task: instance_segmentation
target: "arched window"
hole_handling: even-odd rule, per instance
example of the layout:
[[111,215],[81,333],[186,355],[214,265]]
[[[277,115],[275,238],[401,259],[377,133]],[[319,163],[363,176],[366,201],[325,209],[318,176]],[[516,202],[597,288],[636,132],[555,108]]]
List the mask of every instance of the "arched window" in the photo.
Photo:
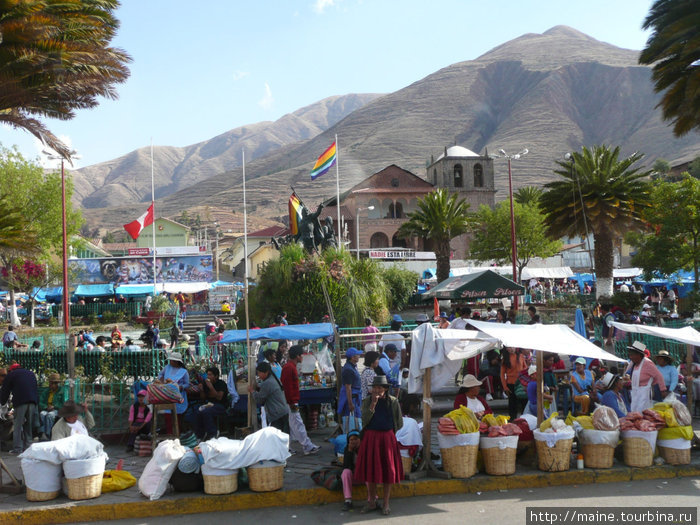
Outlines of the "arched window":
[[406,240],[397,236],[397,234],[393,234],[395,235],[392,238],[392,247],[396,247],[405,248],[407,247]]
[[463,187],[463,170],[461,165],[457,163],[454,167],[454,187],[459,188]]
[[375,232],[370,239],[370,246],[372,249],[379,248],[384,248],[389,247],[389,240],[386,234],[379,232]]
[[408,214],[416,211],[417,209],[417,199],[411,199],[409,202],[408,206],[405,210],[405,213]]
[[393,201],[390,199],[385,199],[382,203],[381,209],[382,211],[382,217],[386,219],[391,218],[393,218]]
[[405,211],[407,207],[407,205],[406,201],[402,199],[398,199],[394,205],[394,213],[393,217],[396,218],[403,218],[407,215],[405,215]]
[[374,209],[367,211],[369,219],[380,219],[382,216],[382,208],[379,199],[371,199],[369,202],[368,207],[374,206]]
[[480,188],[484,186],[483,173],[483,169],[481,164],[475,164],[473,168],[474,180],[474,188]]

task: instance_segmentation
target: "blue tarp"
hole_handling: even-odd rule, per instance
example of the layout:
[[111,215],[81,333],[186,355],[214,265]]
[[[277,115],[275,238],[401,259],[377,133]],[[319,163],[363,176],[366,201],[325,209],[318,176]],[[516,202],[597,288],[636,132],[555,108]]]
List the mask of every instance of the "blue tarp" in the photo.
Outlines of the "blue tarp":
[[112,283],[108,284],[101,284],[79,285],[76,289],[74,293],[75,296],[90,297],[96,297],[109,296],[114,295],[114,289]]
[[63,287],[50,287],[48,288],[34,288],[32,294],[37,302],[49,302],[60,303],[62,300],[62,295]]
[[211,283],[211,288],[213,288],[221,286],[229,286],[234,285],[234,283],[220,280],[218,280],[216,281]]
[[[330,323],[314,323],[316,324],[296,325],[290,325],[261,329],[249,330],[251,340],[271,339],[272,340],[314,340],[333,335],[333,325]],[[220,343],[230,343],[246,341],[246,330],[226,330]]]
[[153,284],[137,284],[135,285],[118,285],[115,289],[115,295],[132,296],[153,295]]

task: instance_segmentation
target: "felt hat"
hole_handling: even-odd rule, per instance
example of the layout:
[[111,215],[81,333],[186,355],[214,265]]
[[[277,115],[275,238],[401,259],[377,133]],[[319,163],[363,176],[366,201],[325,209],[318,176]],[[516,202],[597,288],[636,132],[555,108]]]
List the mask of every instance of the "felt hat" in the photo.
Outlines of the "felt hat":
[[383,386],[387,388],[389,387],[386,376],[384,375],[376,375],[373,380],[371,386]]
[[181,353],[177,352],[172,352],[168,354],[168,360],[171,361],[177,361],[184,364],[183,359]]
[[656,358],[663,357],[667,359],[669,363],[673,363],[674,362],[674,358],[673,357],[669,352],[665,350],[662,350],[658,352],[658,354],[654,357]]
[[51,373],[53,374],[49,374],[48,379],[49,383],[61,382],[60,381],[60,375],[57,373]]
[[183,340],[187,342],[190,341],[190,336],[188,334],[184,334],[181,336]]
[[428,317],[425,313],[421,313],[416,316],[416,322],[422,322],[420,323],[428,322]]
[[78,405],[72,401],[67,401],[59,408],[58,412],[58,416],[64,418],[79,415],[83,412],[82,407]]
[[603,377],[601,380],[604,387],[607,390],[611,389],[614,385],[616,381],[616,380],[620,378],[620,376],[616,374],[612,374],[611,372],[607,372]]
[[356,356],[358,356],[363,354],[363,352],[353,347],[351,347],[347,349],[346,354],[346,358],[350,358]]
[[461,385],[461,387],[468,388],[470,388],[482,385],[483,381],[479,381],[475,376],[471,374],[467,374],[463,379]]
[[635,352],[640,354],[644,356],[647,349],[646,345],[643,343],[639,341],[634,341],[632,345],[626,347],[629,352]]

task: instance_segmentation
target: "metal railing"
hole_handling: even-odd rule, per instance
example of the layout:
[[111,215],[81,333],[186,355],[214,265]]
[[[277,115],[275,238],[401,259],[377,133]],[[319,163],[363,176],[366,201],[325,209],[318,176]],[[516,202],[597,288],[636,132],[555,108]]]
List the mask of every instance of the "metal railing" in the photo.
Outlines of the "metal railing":
[[[75,304],[70,304],[70,313],[71,317],[80,318],[98,317],[102,316],[106,313],[113,314],[124,313],[125,316],[132,317],[140,316],[143,309],[143,302],[138,302],[116,303],[97,303]],[[51,308],[51,315],[57,318],[62,307],[61,305],[53,305]]]

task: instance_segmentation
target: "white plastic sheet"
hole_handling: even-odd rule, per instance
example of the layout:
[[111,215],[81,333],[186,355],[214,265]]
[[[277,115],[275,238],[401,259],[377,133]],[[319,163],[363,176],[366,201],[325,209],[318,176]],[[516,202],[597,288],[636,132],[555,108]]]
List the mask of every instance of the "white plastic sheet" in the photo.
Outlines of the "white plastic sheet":
[[404,446],[422,446],[422,436],[418,424],[415,419],[405,416],[403,418],[403,427],[396,432],[396,440]]
[[601,444],[616,447],[619,441],[619,430],[610,431],[606,431],[590,429],[582,429],[579,435],[582,444],[591,445],[596,445]]
[[672,328],[660,327],[638,324],[631,324],[612,322],[613,326],[623,331],[633,333],[640,333],[677,341],[696,346],[700,346],[700,333],[692,327],[688,326],[681,328]]
[[53,492],[61,490],[62,466],[51,462],[25,458],[21,459],[21,467],[25,484],[29,489],[40,492]]
[[40,460],[58,464],[69,460],[86,459],[99,456],[103,453],[103,445],[97,440],[88,436],[82,435],[73,435],[58,440],[32,444],[30,448],[23,452],[19,457],[23,458]]
[[206,466],[223,469],[233,469],[247,467],[260,461],[269,460],[285,463],[289,455],[289,435],[273,427],[266,427],[241,440],[233,440],[225,438],[220,438],[207,441],[201,444],[200,447]]
[[159,499],[165,492],[171,477],[179,461],[184,455],[187,449],[180,444],[179,440],[166,440],[160,443],[153,453],[153,456],[146,466],[138,482],[138,488],[141,493],[152,501]]
[[571,428],[556,432],[545,432],[538,430],[534,430],[533,433],[534,439],[537,441],[545,442],[549,448],[555,447],[557,442],[561,440],[572,439],[575,437],[575,433],[573,427]]
[[646,439],[653,451],[655,448],[658,432],[658,431],[645,432],[637,430],[630,430],[626,431],[622,431],[621,434],[623,439],[628,438],[641,438]]
[[[480,439],[480,433],[478,432],[468,433],[456,435],[444,435],[439,433],[437,433],[439,448],[442,449],[447,449],[462,446],[479,445]],[[517,441],[516,446],[517,448]]]
[[201,470],[202,474],[208,476],[226,476],[236,474],[238,473],[238,469],[220,469],[207,466],[209,465],[203,464]]
[[76,479],[89,476],[93,476],[104,472],[108,457],[105,452],[101,455],[93,458],[76,460],[70,460],[63,462],[63,471],[67,479]]
[[509,448],[513,448],[517,449],[519,437],[517,434],[513,436],[485,437],[480,437],[480,448],[483,449],[498,448],[502,450]]
[[675,438],[677,439],[663,440],[657,440],[656,444],[660,447],[670,448],[680,450],[685,450],[691,448],[691,441],[684,438]]

